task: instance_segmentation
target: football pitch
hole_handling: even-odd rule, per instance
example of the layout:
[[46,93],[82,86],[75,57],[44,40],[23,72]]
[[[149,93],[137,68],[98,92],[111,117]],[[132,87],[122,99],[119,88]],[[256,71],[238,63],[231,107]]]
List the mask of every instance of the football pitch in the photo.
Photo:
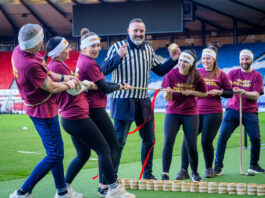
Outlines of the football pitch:
[[[0,198],[6,198],[9,194],[22,185],[26,178],[39,161],[45,156],[45,150],[31,120],[25,115],[0,115]],[[205,165],[200,142],[200,135],[198,139],[199,165],[198,170],[203,180],[208,181],[244,183],[261,183],[265,184],[265,174],[257,175],[253,177],[247,176],[241,176],[239,173],[239,127],[232,135],[228,142],[224,163],[223,176],[218,177],[211,179],[207,179],[203,178],[205,169]],[[141,170],[140,158],[141,140],[137,132],[128,136],[127,142],[122,156],[119,174],[119,178],[138,178]],[[87,163],[74,181],[73,186],[76,191],[81,193],[88,197],[98,197],[97,190],[98,180],[91,180],[97,173],[97,167],[96,154],[92,153],[91,159]],[[163,135],[164,119],[164,113],[155,113],[156,141],[153,165],[154,175],[161,180],[162,168],[162,164],[161,160],[164,141]],[[195,193],[152,191],[129,190],[130,192],[135,193],[137,197],[221,197],[215,194]],[[43,180],[37,184],[33,191],[34,198],[49,198],[54,196],[55,190],[52,175],[48,174]],[[180,130],[175,141],[172,163],[170,171],[170,179],[174,180],[180,168],[180,155],[183,136],[182,128]],[[69,135],[61,129],[64,142],[65,155],[64,162],[65,170],[71,161],[75,156],[75,151]],[[265,145],[265,113],[259,113],[261,136],[261,143]],[[249,164],[250,149],[247,149],[243,151],[243,170],[247,171]],[[265,150],[261,150],[260,159],[260,164],[264,169],[265,165]],[[238,197],[238,195],[222,195],[222,197]],[[214,143],[215,147],[219,135],[218,133]],[[133,124],[131,129],[136,128]],[[250,147],[250,143],[247,144]]]

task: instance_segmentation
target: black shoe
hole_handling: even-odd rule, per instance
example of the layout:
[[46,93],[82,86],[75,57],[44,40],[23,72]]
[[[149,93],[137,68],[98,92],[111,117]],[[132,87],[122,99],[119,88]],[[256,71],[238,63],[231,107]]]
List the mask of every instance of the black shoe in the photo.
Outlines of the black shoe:
[[150,180],[157,180],[154,175],[150,174],[148,174],[144,176],[143,179]]
[[198,173],[199,172],[192,172],[192,179],[193,181],[197,181],[198,182],[202,180]]
[[253,173],[260,174],[264,174],[265,172],[265,170],[258,165],[250,165],[250,169],[249,167],[248,172]]
[[108,190],[108,188],[104,188],[104,189],[99,187],[98,189],[98,193],[100,197],[106,197]]
[[222,172],[222,168],[218,166],[215,166],[214,171],[215,175],[221,176],[223,173]]
[[176,180],[180,180],[189,179],[190,177],[187,171],[188,170],[182,169],[181,169],[176,177]]
[[167,174],[163,174],[162,176],[162,180],[169,180],[169,176]]
[[205,178],[214,178],[215,176],[214,170],[212,168],[211,166],[211,168],[207,168],[205,171]]

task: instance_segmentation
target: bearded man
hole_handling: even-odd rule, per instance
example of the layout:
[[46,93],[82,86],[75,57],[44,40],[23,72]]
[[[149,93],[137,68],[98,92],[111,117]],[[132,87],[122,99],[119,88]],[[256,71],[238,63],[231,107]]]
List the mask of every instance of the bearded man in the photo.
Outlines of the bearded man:
[[[130,86],[147,88],[150,72],[151,70],[160,76],[164,75],[177,64],[177,60],[181,52],[179,48],[173,51],[169,49],[170,58],[162,64],[156,57],[154,51],[150,45],[144,43],[146,30],[144,22],[140,19],[134,19],[130,21],[128,29],[128,35],[127,39],[118,42],[112,45],[109,49],[103,64],[102,69],[103,73],[106,75],[112,72],[112,82],[122,84],[126,83],[132,85]],[[142,141],[141,160],[143,164],[155,140],[154,129],[154,121],[153,114],[151,111],[151,101],[146,90],[132,89],[128,91],[122,90],[116,91],[112,94],[111,101],[111,116],[114,120],[114,126],[120,145],[119,155],[117,160],[114,164],[114,169],[117,175],[123,147],[124,147],[129,130],[132,122],[135,121],[137,126],[146,123],[140,130],[140,134]],[[144,171],[143,176],[144,179],[155,179],[152,173],[153,150],[152,149]],[[152,118],[148,120],[150,113]]]
[[222,175],[223,161],[227,142],[231,135],[234,131],[239,125],[240,103],[239,94],[242,98],[242,123],[246,129],[251,142],[251,146],[250,165],[248,172],[255,173],[265,173],[264,169],[260,167],[258,163],[260,155],[260,132],[257,101],[260,95],[264,94],[264,90],[263,85],[262,78],[261,74],[251,68],[252,62],[253,64],[254,55],[252,51],[247,49],[243,49],[245,50],[240,51],[240,68],[232,70],[228,73],[228,79],[232,82],[233,92],[233,97],[228,100],[227,108],[223,119],[222,124],[220,131],[220,135],[218,139],[215,162],[215,167],[214,171],[216,175]]

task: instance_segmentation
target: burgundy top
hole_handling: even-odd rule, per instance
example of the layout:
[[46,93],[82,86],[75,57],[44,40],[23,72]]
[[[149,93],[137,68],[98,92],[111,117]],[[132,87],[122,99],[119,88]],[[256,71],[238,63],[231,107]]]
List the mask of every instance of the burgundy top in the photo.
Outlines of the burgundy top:
[[[66,91],[61,93],[57,94],[57,104],[59,105],[60,111],[60,115],[65,119],[75,120],[79,119],[83,119],[88,117],[89,110],[89,106],[85,97],[84,93],[82,93],[76,96],[69,95]],[[52,60],[51,60],[48,66],[50,70],[56,73],[64,75],[71,75],[71,72],[69,68],[63,63],[58,61]]]
[[[53,80],[52,76],[50,75],[45,62],[42,57],[39,53],[33,54],[28,53],[22,50],[17,46],[14,50],[12,54],[13,70],[15,78],[16,83],[20,94],[25,103],[28,104],[34,105],[44,101],[50,94],[46,91],[41,88],[41,87],[48,76]],[[58,112],[58,109],[56,103],[56,98],[54,95],[44,103],[33,107],[25,106],[26,115],[27,114],[32,117],[41,118],[52,118],[56,116]]]
[[[233,69],[235,70],[231,70],[228,74],[230,81],[232,81],[232,87],[238,87],[245,90],[246,91],[254,92],[255,91],[260,93],[260,95],[263,95],[264,93],[263,83],[261,74],[254,70],[248,73],[240,71],[242,70],[240,69]],[[242,112],[251,113],[257,113],[258,111],[257,100],[251,100],[242,95]],[[234,94],[233,97],[228,100],[227,108],[231,108],[235,110],[239,111],[239,95]]]
[[[224,90],[232,89],[232,86],[225,72],[221,71],[220,70],[220,74],[218,78],[217,77],[214,73],[213,78],[210,79],[209,76],[209,72],[207,71],[203,68],[197,70],[201,73],[201,74],[207,86],[207,88],[208,92],[214,89],[219,90],[225,89]],[[222,107],[221,101],[221,97],[219,96],[214,96],[208,95],[207,97],[199,98],[197,98],[198,107],[199,111],[199,114],[222,113],[223,112]]]
[[[77,62],[77,68],[79,76],[80,81],[87,80],[91,81],[95,83],[100,80],[103,79],[105,80],[105,78],[99,66],[94,60],[87,56],[82,54],[80,54],[80,55]],[[98,91],[89,91],[86,93],[86,97],[88,101],[89,105],[89,106],[91,109],[104,107],[105,109],[107,101],[107,97],[105,93],[102,91],[100,91],[96,90]]]
[[[179,72],[179,68],[174,68],[166,75],[163,81],[162,86],[164,88],[170,87],[175,90],[177,91],[190,90],[205,92],[207,91],[205,83],[203,79],[198,79],[200,78],[194,79],[194,80],[193,84],[185,84],[187,80],[187,76],[184,75]],[[172,100],[169,100],[168,103],[166,110],[166,113],[169,114],[191,115],[195,115],[199,114],[197,106],[197,102],[195,98],[195,96],[187,96],[183,95],[180,93],[173,93],[172,98]]]

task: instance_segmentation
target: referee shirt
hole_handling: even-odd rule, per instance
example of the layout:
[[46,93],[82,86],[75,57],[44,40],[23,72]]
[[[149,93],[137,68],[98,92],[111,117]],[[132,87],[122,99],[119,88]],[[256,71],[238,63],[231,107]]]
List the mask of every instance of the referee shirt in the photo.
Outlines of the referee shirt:
[[[147,88],[149,79],[150,71],[154,71],[157,75],[162,76],[164,75],[177,64],[177,61],[174,61],[170,58],[166,61],[164,63],[160,63],[156,56],[152,47],[145,43],[144,43],[139,46],[137,46],[130,40],[129,35],[126,40],[120,41],[112,45],[108,51],[107,55],[102,66],[102,72],[106,75],[112,72],[112,82],[122,84],[126,83],[132,86],[137,87],[142,87]],[[119,90],[112,93],[111,106],[111,117],[115,119],[129,121],[133,121],[135,113],[135,99],[140,99],[139,101],[141,105],[142,112],[146,112],[147,115],[143,115],[143,117],[148,117],[150,109],[151,102],[148,96],[148,90],[143,90],[134,89],[130,90]],[[121,59],[118,54],[118,49],[126,43],[128,43],[128,53],[125,57]]]
[[[105,75],[112,72],[112,82],[117,83],[126,83],[132,86],[137,87],[142,87],[147,88],[150,74],[150,70],[152,70],[159,75],[162,76],[170,70],[176,63],[171,58],[162,64],[158,60],[154,51],[151,46],[145,43],[141,44],[140,46],[136,46],[128,37],[126,40],[120,41],[112,45],[108,51],[107,55],[102,66],[102,70]],[[140,99],[148,97],[148,91],[146,90],[133,89],[128,91],[122,90],[116,91],[112,94],[112,98],[136,98]],[[128,42],[128,54],[124,58],[120,59],[118,53],[119,48]]]

